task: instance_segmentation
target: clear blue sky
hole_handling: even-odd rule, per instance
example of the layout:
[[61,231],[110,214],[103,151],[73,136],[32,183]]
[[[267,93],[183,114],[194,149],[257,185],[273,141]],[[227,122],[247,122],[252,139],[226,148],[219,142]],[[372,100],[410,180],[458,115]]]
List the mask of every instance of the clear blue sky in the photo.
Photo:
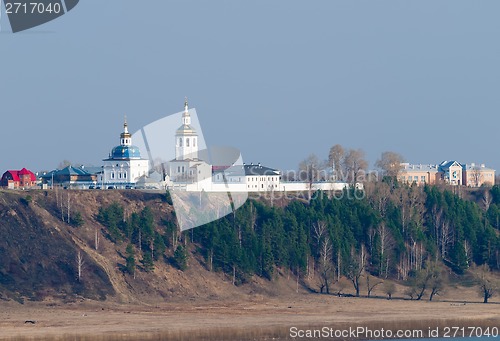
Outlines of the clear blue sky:
[[[196,109],[208,145],[239,147],[246,162],[258,162],[281,169],[295,168],[301,159],[313,152],[325,159],[332,144],[364,149],[371,164],[386,150],[400,152],[407,160],[418,163],[437,163],[445,159],[488,164],[500,171],[499,135],[500,119],[500,1],[399,1],[317,0],[313,1],[163,0],[84,0],[72,11],[60,18],[26,33],[0,33],[0,90],[1,144],[0,171],[25,167],[35,170],[55,168],[62,159],[97,165],[117,143],[125,113],[132,131],[165,116],[182,110],[185,95]],[[2,30],[8,25],[2,15]]]

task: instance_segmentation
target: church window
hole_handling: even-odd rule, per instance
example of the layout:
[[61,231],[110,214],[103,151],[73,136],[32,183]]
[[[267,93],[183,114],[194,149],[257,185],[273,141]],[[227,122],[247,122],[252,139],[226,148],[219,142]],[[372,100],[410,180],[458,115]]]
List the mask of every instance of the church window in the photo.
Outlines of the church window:
[[114,179],[115,177],[115,175],[113,171],[111,174],[111,178]]
[[193,138],[193,147],[196,147],[196,138]]
[[182,138],[179,138],[179,146],[182,147]]
[[189,138],[186,138],[186,147],[189,147],[190,142],[189,144],[190,141]]
[[178,168],[177,171],[179,174],[180,172],[180,166],[176,167]]

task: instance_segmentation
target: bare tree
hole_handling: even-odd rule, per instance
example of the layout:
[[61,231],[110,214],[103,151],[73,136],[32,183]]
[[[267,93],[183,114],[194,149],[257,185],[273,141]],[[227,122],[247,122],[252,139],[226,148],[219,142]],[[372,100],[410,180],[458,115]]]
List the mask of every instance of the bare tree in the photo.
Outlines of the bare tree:
[[351,251],[351,255],[349,261],[345,270],[346,277],[350,280],[356,292],[356,297],[360,297],[360,279],[364,272],[365,266],[366,254],[364,245],[362,243],[359,253],[353,248]]
[[486,213],[489,209],[493,199],[491,193],[489,189],[485,189],[485,190],[483,193],[482,203],[485,211]]
[[322,239],[326,236],[327,230],[327,226],[326,222],[322,221],[317,221],[317,222],[313,224],[314,237],[316,240],[318,246],[318,248],[320,244]]
[[352,183],[364,181],[364,175],[366,175],[366,171],[368,164],[365,158],[365,154],[363,150],[359,149],[350,149],[346,154],[344,158],[344,162],[343,163],[345,172],[347,176],[347,181]]
[[67,167],[72,165],[72,162],[68,160],[65,159],[58,164],[58,169],[63,169]]
[[331,292],[330,291],[330,282],[334,277],[334,273],[332,261],[332,257],[333,247],[330,239],[328,235],[327,223],[323,221],[318,221],[313,224],[314,238],[316,241],[316,246],[318,250],[318,261],[320,277],[320,290],[322,293],[325,288],[327,293]]
[[394,282],[385,282],[383,288],[384,292],[387,294],[387,298],[391,301],[392,297],[396,292],[396,284],[395,286]]
[[322,176],[323,165],[319,158],[315,154],[311,154],[304,160],[299,163],[299,179],[303,181],[313,182],[319,180]]
[[472,263],[472,248],[468,240],[466,238],[464,241],[464,251],[466,259],[467,265],[469,268]]
[[375,162],[375,166],[379,168],[383,171],[383,175],[391,178],[394,180],[396,180],[399,173],[403,168],[402,163],[404,162],[404,158],[400,154],[390,151],[386,151],[381,154],[381,158]]
[[80,282],[81,281],[83,268],[85,262],[84,261],[83,256],[80,250],[79,250],[76,257],[77,270],[78,282]]
[[379,237],[379,246],[380,244],[379,251],[379,276],[382,276],[385,272],[385,278],[389,277],[388,276],[388,267],[389,263],[388,250],[393,249],[395,243],[391,235],[384,222],[381,222],[377,229],[377,233]]
[[332,253],[333,247],[330,238],[324,238],[321,244],[320,249],[319,268],[321,281],[320,288],[322,294],[325,288],[328,295],[330,292],[330,286],[331,282],[334,277],[334,268],[331,260],[332,258]]
[[94,230],[94,236],[95,250],[98,250],[99,246],[99,241],[100,243],[99,236],[99,230],[100,230],[97,224],[96,223]]
[[332,167],[332,169],[334,173],[334,180],[337,180],[342,179],[342,164],[344,157],[345,152],[343,147],[341,145],[337,144],[330,148],[328,160],[328,166]]
[[483,179],[483,175],[480,169],[476,168],[474,168],[466,172],[470,172],[470,177],[472,182],[472,186],[475,187],[480,187],[482,183]]
[[486,229],[487,221],[487,213],[489,209],[493,199],[489,189],[485,189],[484,193],[483,194],[482,203],[485,211],[484,218],[484,225]]
[[451,244],[452,240],[452,229],[449,222],[447,221],[442,221],[439,237],[440,243],[439,248],[441,252],[441,258],[445,260],[447,259],[448,247]]
[[71,217],[70,213],[71,209],[70,192],[68,190],[67,195],[68,193],[67,206],[67,223],[70,224],[70,217]]
[[479,292],[478,292],[483,299],[483,303],[488,303],[488,301],[500,288],[500,284],[498,280],[494,278],[490,271],[489,267],[486,264],[473,270],[473,273],[479,286]]
[[373,203],[379,212],[382,217],[385,217],[387,211],[388,205],[391,200],[391,190],[390,186],[386,183],[379,182],[377,183],[368,183],[365,187],[365,191],[369,191],[371,192],[369,196],[370,199]]
[[371,280],[373,277],[368,274],[366,277],[367,289],[367,297],[370,297],[372,292],[375,287],[383,283],[383,281],[377,279],[374,281]]
[[448,279],[446,272],[443,272],[442,269],[437,262],[428,262],[427,274],[429,278],[429,282],[428,285],[431,292],[429,296],[429,301],[432,301],[434,297],[440,295],[443,291],[446,286]]
[[409,287],[405,293],[412,299],[421,300],[425,293],[428,288],[429,283],[430,279],[429,273],[425,270],[420,270],[416,272],[415,276],[411,279],[409,283]]

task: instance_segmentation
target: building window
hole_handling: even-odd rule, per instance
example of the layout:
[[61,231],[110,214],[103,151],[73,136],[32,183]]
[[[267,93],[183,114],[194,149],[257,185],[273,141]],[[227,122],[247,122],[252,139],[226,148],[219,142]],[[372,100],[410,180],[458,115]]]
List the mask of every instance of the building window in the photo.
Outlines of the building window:
[[193,138],[193,147],[196,147],[196,138]]
[[186,147],[189,147],[190,146],[190,142],[189,144],[190,141],[189,138],[186,138]]
[[127,177],[127,173],[125,171],[124,176],[125,180]]
[[182,138],[179,138],[179,147],[182,147]]
[[177,172],[180,173],[180,166],[178,166]]
[[426,177],[425,176],[421,176],[421,182],[425,183],[426,181]]
[[115,177],[115,175],[113,171],[111,174],[111,178],[114,179]]

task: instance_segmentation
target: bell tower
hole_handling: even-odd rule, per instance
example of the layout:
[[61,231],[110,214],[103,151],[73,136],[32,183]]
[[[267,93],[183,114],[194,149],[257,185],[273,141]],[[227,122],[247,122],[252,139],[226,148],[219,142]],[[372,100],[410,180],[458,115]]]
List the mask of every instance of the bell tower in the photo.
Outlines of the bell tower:
[[182,125],[177,129],[175,137],[176,153],[176,160],[188,160],[186,159],[197,160],[198,158],[198,136],[195,130],[191,125],[191,116],[190,116],[187,98],[186,97],[184,105],[184,111],[182,115]]
[[132,144],[132,135],[129,133],[128,128],[127,119],[125,115],[124,122],[124,130],[120,135],[120,145],[123,146],[131,146]]

